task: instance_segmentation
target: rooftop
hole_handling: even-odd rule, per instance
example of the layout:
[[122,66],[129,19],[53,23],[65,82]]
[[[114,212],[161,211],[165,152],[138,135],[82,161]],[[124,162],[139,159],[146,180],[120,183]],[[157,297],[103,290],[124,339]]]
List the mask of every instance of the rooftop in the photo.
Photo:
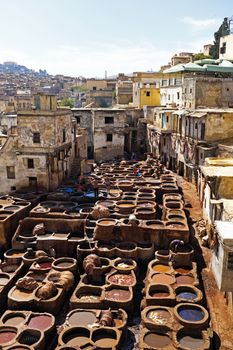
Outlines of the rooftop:
[[233,166],[202,166],[200,167],[202,172],[205,176],[214,177],[232,177],[233,179]]

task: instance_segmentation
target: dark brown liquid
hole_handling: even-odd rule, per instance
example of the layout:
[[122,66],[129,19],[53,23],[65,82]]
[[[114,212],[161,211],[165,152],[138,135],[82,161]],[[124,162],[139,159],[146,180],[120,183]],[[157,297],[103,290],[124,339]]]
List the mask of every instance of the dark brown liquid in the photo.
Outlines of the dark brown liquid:
[[76,326],[81,324],[82,326],[86,326],[91,325],[96,322],[96,317],[94,313],[89,311],[79,311],[72,313],[68,320],[70,325],[72,326]]
[[175,269],[176,272],[181,274],[185,274],[189,273],[191,269],[182,267],[179,267]]
[[161,298],[164,297],[168,297],[169,295],[169,293],[167,292],[152,292],[150,295],[153,297]]
[[162,348],[168,346],[170,343],[171,345],[171,340],[167,335],[163,335],[155,333],[148,333],[144,338],[144,342],[149,346],[153,347]]

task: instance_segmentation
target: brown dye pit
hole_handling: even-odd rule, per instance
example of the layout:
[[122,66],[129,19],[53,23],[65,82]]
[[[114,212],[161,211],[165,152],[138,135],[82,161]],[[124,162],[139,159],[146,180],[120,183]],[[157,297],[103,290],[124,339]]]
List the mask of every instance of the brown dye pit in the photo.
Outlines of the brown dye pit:
[[72,347],[73,346],[82,346],[86,344],[87,342],[88,344],[89,338],[84,336],[79,335],[81,336],[78,336],[74,338],[73,338],[66,343],[68,345]]
[[56,267],[68,268],[72,266],[74,264],[71,262],[67,262],[63,261],[65,262],[60,262],[56,264]]
[[205,343],[203,339],[198,338],[186,335],[187,336],[183,336],[179,341],[180,345],[185,348],[187,349],[194,350],[200,349],[204,347]]
[[114,300],[125,301],[129,300],[130,296],[130,292],[126,290],[114,289],[113,289],[109,291],[106,291],[106,298],[109,299]]
[[165,310],[156,310],[154,311],[149,311],[147,315],[147,318],[153,322],[157,324],[158,324],[162,325],[167,323],[171,318],[171,316],[169,312]]
[[108,220],[107,220],[103,220],[99,222],[99,224],[107,226],[112,225],[116,222]]
[[9,277],[7,276],[0,275],[0,286],[4,286],[8,283],[9,279]]
[[23,292],[17,289],[15,289],[12,294],[12,297],[17,300],[23,299],[24,300],[31,300],[33,296],[33,294],[29,292]]
[[15,332],[7,331],[4,331],[0,332],[0,345],[6,344],[7,343],[11,341],[15,338],[17,334]]
[[161,264],[156,264],[158,265],[153,265],[152,268],[154,271],[164,273],[170,271],[170,266]]
[[158,284],[166,284],[170,285],[174,283],[175,283],[175,278],[172,276],[168,274],[156,274],[152,277],[152,281]]
[[12,317],[10,317],[4,321],[4,324],[8,326],[17,326],[25,322],[25,317],[20,315],[12,315]]
[[114,284],[126,286],[130,286],[130,285],[134,284],[134,277],[132,275],[120,274],[115,274],[109,277],[109,281]]
[[39,315],[35,316],[32,316],[29,321],[28,326],[30,328],[39,330],[43,331],[51,327],[52,323],[52,318],[50,316],[46,315]]
[[70,325],[71,326],[75,326],[79,325],[86,326],[91,325],[96,322],[96,317],[94,313],[90,311],[79,311],[72,313],[69,317],[68,321]]
[[144,342],[149,346],[156,348],[162,348],[167,346],[171,344],[171,340],[168,336],[164,334],[154,333],[147,333],[144,338]]
[[166,297],[170,296],[169,295],[169,293],[167,292],[161,292],[158,291],[150,293],[151,297],[161,298]]
[[106,338],[102,336],[98,336],[98,338],[97,336],[95,340],[95,344],[97,347],[104,348],[114,348],[116,346],[117,342],[117,340],[113,338],[111,338],[107,336],[106,337]]
[[176,283],[178,284],[185,285],[183,284],[193,285],[195,281],[194,277],[189,276],[185,275],[180,275],[182,276],[178,276],[176,279]]
[[191,270],[191,268],[182,267],[179,267],[175,268],[175,271],[178,273],[182,274],[186,274],[190,272]]

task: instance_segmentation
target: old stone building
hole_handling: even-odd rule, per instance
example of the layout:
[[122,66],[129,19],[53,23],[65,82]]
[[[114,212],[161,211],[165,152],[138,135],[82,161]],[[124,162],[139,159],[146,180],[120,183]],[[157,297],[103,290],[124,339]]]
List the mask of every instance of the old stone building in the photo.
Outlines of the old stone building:
[[1,174],[0,192],[5,192],[24,187],[27,187],[49,191],[55,189],[64,179],[70,175],[73,163],[78,154],[78,147],[76,133],[76,121],[73,120],[70,110],[66,109],[57,109],[56,99],[55,96],[41,95],[35,96],[35,106],[33,110],[23,110],[18,113],[17,133],[8,135],[8,139],[0,150],[0,170]]
[[150,111],[145,112],[145,116],[147,120],[148,138],[150,150],[156,155],[160,157],[163,163],[167,165],[170,169],[177,171],[181,175],[186,177],[189,181],[193,181],[197,183],[198,171],[198,167],[204,164],[206,158],[216,156],[222,152],[224,142],[232,140],[233,136],[233,131],[232,127],[233,119],[233,111],[230,109],[203,109],[189,110],[161,108],[155,108]]
[[139,153],[144,151],[146,147],[146,126],[143,119],[143,114],[141,109],[133,108],[82,108],[78,109],[72,109],[72,112],[77,121],[79,127],[87,129],[87,137],[88,159],[95,159],[96,161],[103,160],[110,160],[116,158],[122,157],[126,154],[130,155],[133,152]]

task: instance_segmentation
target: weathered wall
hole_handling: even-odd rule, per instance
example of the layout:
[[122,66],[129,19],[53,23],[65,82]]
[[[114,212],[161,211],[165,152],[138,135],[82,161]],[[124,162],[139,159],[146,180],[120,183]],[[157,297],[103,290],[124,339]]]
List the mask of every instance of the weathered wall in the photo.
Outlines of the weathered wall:
[[227,139],[233,137],[233,112],[231,113],[221,112],[217,113],[209,112],[207,117],[206,120],[206,135],[205,140],[208,142],[213,142],[219,140]]

